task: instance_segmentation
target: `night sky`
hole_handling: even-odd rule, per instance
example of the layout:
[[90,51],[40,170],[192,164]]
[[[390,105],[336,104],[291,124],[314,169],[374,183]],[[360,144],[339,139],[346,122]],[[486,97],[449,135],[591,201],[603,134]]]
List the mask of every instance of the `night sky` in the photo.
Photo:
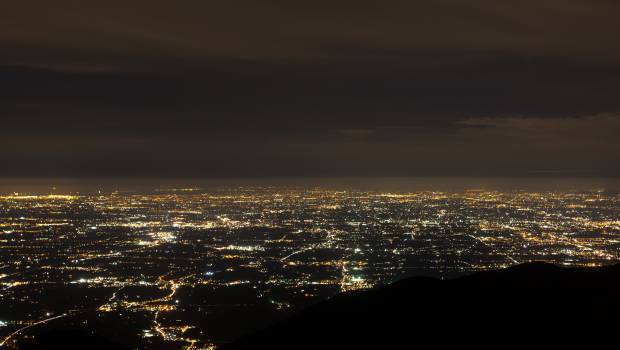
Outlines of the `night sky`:
[[151,0],[113,1],[21,0],[0,2],[0,160],[2,177],[39,176],[199,176],[204,177],[241,176],[619,176],[620,170],[620,2],[616,0],[383,0],[245,1]]

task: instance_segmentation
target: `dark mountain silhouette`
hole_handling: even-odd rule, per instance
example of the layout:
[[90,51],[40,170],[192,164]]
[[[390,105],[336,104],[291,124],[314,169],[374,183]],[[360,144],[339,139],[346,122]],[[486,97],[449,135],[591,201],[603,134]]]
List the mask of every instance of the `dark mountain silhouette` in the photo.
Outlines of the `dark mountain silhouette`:
[[[307,309],[288,320],[224,346],[222,350],[257,349],[392,349],[461,348],[538,348],[583,347],[588,349],[617,348],[616,332],[620,323],[620,265],[595,268],[563,268],[544,263],[529,263],[502,270],[483,272],[460,278],[445,280],[423,277],[409,278],[384,287],[368,291],[344,293]],[[75,330],[60,330],[41,334],[21,346],[19,350],[96,349],[120,350],[125,348],[90,332]]]
[[252,349],[333,349],[470,348],[517,348],[573,346],[577,345],[589,348],[614,348],[617,341],[615,337],[620,318],[620,265],[595,268],[563,268],[544,263],[529,263],[502,270],[478,273],[470,276],[448,280],[428,278],[410,278],[379,289],[343,294],[309,308],[289,320],[224,346],[223,350]]

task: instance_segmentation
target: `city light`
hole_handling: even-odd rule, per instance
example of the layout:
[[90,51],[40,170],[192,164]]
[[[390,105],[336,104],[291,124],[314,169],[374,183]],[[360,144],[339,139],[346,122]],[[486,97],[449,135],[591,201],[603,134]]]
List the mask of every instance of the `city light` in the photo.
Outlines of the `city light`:
[[[1,322],[3,345],[14,347],[22,336],[44,324],[94,324],[107,320],[124,329],[128,326],[143,347],[158,341],[185,349],[211,348],[223,340],[202,322],[235,308],[245,311],[254,306],[284,313],[343,292],[371,288],[420,272],[441,277],[505,267],[527,261],[540,260],[568,266],[598,266],[617,262],[620,257],[620,196],[599,191],[565,192],[486,191],[389,193],[366,191],[339,191],[315,189],[249,187],[215,192],[201,191],[159,191],[137,194],[57,195],[13,195],[0,197],[0,248],[0,295],[5,305],[26,303],[28,307],[5,313]],[[68,299],[56,305],[59,290]]]

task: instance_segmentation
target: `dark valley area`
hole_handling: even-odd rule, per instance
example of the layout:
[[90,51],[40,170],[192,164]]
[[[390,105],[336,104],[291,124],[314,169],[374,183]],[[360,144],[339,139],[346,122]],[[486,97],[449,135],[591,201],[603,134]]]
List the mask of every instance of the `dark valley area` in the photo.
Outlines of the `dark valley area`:
[[[568,268],[540,262],[533,262],[495,271],[488,271],[452,279],[417,277],[402,280],[388,286],[366,291],[346,292],[310,307],[282,322],[223,346],[222,350],[263,349],[390,349],[456,346],[477,346],[487,348],[570,345],[577,344],[598,347],[613,339],[620,309],[618,294],[620,283],[620,265],[591,268]],[[22,350],[49,349],[126,349],[87,331],[50,331],[21,346]]]

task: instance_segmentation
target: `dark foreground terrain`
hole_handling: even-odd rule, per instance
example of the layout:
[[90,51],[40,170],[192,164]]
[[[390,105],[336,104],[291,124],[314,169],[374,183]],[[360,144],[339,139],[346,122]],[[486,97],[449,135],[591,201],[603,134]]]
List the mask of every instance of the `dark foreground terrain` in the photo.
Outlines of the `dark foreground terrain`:
[[612,348],[617,346],[616,336],[620,322],[620,265],[589,269],[563,268],[543,263],[530,263],[499,271],[484,272],[452,280],[443,280],[427,278],[410,278],[386,287],[366,292],[351,293],[340,295],[304,311],[286,322],[228,345],[223,349],[380,349],[464,347],[506,348],[510,346],[525,348],[544,346],[581,345],[590,348]]
[[[224,350],[247,349],[280,349],[435,348],[448,346],[493,348],[520,347],[555,347],[567,345],[595,348],[615,348],[617,328],[620,323],[620,265],[595,268],[563,268],[543,263],[530,263],[498,271],[484,272],[456,279],[411,278],[371,291],[346,293],[311,307],[286,321],[225,346]],[[92,335],[60,332],[43,335],[22,349],[122,349]]]

